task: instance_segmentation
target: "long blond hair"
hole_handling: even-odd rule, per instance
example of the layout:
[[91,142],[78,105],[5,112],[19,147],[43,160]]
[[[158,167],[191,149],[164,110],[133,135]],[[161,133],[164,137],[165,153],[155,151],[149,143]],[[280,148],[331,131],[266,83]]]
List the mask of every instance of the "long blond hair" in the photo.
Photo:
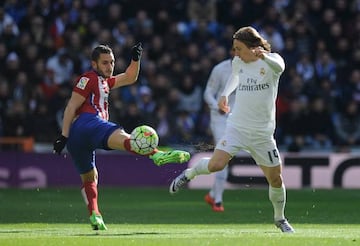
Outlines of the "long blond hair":
[[248,26],[247,27],[243,27],[239,29],[234,33],[233,38],[242,42],[249,48],[254,48],[259,46],[263,47],[265,51],[271,52],[271,46],[269,42],[262,37],[261,36],[255,28]]

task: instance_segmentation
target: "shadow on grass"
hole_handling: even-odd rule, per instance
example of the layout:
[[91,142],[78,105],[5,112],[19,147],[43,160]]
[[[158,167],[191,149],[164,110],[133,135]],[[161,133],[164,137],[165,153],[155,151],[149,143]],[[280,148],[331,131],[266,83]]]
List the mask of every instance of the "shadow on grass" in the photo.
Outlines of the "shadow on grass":
[[[107,233],[95,232],[97,233],[93,233],[75,234],[71,235],[73,236],[77,236],[81,237],[86,236],[99,236],[110,237],[114,237],[118,236],[120,237],[146,235],[168,235],[181,234],[179,233],[166,233],[148,232],[140,232],[122,233]],[[182,234],[184,234],[183,232]]]

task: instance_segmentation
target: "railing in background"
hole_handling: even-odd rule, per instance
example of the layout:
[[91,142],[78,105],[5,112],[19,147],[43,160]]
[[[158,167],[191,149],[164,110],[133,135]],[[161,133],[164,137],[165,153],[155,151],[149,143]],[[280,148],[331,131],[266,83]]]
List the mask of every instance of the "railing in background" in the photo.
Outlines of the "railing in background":
[[34,138],[32,137],[0,137],[0,149],[4,148],[2,147],[8,148],[6,147],[13,149],[18,149],[18,148],[24,152],[32,152],[34,148]]

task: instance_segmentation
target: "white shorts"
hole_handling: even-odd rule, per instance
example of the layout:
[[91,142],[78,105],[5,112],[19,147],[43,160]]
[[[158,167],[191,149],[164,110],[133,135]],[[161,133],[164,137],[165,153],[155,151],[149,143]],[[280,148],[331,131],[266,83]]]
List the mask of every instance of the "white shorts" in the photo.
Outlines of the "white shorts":
[[241,130],[235,128],[231,126],[227,125],[224,136],[220,140],[216,145],[216,149],[222,150],[228,153],[232,156],[238,154],[240,150],[246,151],[250,154],[257,164],[257,165],[261,165],[271,167],[277,166],[281,164],[281,160],[280,156],[273,134],[264,131],[248,130],[247,129]]

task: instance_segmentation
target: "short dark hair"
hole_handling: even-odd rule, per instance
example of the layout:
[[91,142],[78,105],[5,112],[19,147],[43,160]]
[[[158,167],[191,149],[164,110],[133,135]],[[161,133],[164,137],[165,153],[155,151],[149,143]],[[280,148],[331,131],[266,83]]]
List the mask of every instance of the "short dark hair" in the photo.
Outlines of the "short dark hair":
[[249,48],[254,48],[260,46],[264,48],[267,51],[271,52],[271,45],[259,34],[257,30],[252,27],[248,26],[247,27],[243,27],[236,31],[234,35],[233,34],[233,38],[242,42]]
[[99,45],[95,47],[92,52],[91,57],[92,61],[98,61],[98,60],[100,56],[100,54],[112,54],[113,52],[111,48],[107,45]]

